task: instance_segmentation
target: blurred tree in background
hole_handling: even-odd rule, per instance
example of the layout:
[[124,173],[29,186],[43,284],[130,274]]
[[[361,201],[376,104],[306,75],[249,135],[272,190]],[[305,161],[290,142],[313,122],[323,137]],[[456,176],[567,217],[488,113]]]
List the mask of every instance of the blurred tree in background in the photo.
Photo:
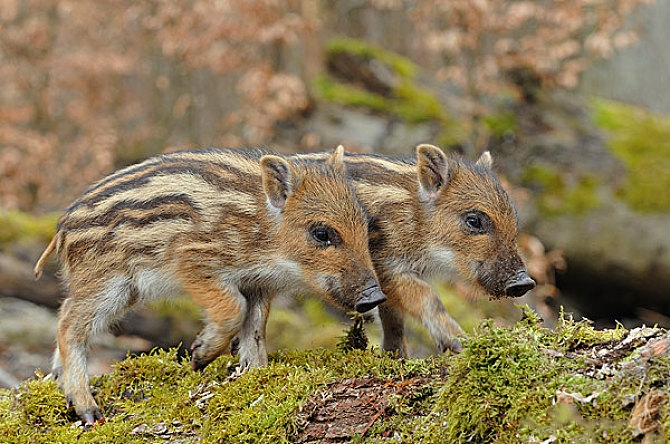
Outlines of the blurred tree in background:
[[638,6],[652,0],[542,0],[538,1],[482,0],[442,0],[427,2],[417,2],[402,0],[373,0],[379,8],[407,12],[414,27],[416,50],[422,54],[420,60],[425,68],[434,74],[436,79],[455,88],[457,92],[452,98],[468,127],[469,138],[465,144],[476,149],[486,145],[478,122],[503,100],[526,101],[533,102],[538,90],[556,88],[576,88],[580,74],[598,59],[611,57],[615,52],[636,42],[639,31],[631,20],[631,12]]
[[[626,18],[635,7],[646,0],[507,1],[499,0],[450,0],[430,2],[391,0],[320,2],[305,0],[227,0],[176,1],[6,0],[0,4],[0,137],[0,207],[30,211],[60,209],[88,184],[114,168],[174,147],[263,145],[271,143],[276,125],[306,111],[312,105],[308,92],[313,78],[322,68],[322,48],[327,39],[341,33],[369,40],[404,54],[449,88],[449,100],[469,127],[464,145],[475,149],[485,145],[478,121],[500,100],[532,100],[536,88],[574,88],[581,72],[595,59],[610,56],[614,50],[634,42],[636,28]],[[340,26],[355,13],[364,27],[355,32],[353,25]]]
[[309,104],[300,65],[285,69],[282,57],[284,50],[313,34],[316,24],[298,1],[126,1],[6,0],[0,6],[0,123],[0,206],[28,211],[60,208],[86,185],[115,167],[161,151],[170,146],[180,146],[260,144],[268,140],[274,123],[304,109]]

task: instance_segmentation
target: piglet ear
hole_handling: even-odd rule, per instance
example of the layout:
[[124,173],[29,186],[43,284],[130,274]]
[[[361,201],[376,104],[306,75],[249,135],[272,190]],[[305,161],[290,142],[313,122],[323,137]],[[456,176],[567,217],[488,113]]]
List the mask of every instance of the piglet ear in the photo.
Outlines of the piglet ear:
[[488,169],[491,169],[493,164],[493,160],[491,155],[489,151],[484,151],[476,162],[477,165]]
[[435,146],[427,144],[421,144],[416,149],[419,186],[419,191],[423,198],[429,201],[434,201],[437,197],[440,191],[447,185],[449,178],[449,171],[448,162],[446,156],[442,150]]
[[280,157],[273,155],[265,155],[260,160],[261,171],[263,188],[269,204],[278,210],[283,210],[288,196],[293,193],[293,175],[291,167],[288,162]]
[[345,170],[344,157],[344,149],[343,145],[338,145],[338,147],[333,150],[327,161],[328,164],[331,165],[335,172],[339,174],[344,174]]

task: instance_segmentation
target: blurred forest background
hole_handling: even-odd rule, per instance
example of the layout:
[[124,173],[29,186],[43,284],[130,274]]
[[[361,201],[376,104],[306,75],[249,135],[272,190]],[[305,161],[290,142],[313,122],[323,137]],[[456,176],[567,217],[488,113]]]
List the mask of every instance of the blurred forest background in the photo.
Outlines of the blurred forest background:
[[[42,281],[34,282],[31,267],[54,233],[57,215],[91,183],[115,169],[170,150],[204,147],[262,147],[285,153],[330,149],[341,143],[351,151],[409,155],[418,143],[432,143],[471,159],[487,148],[493,154],[495,167],[518,206],[523,230],[519,243],[538,288],[520,301],[488,301],[457,282],[453,287],[438,283],[451,314],[468,330],[487,316],[504,325],[519,316],[513,303],[531,303],[551,327],[559,308],[595,320],[599,326],[654,324],[670,327],[670,82],[670,3],[647,0],[447,0],[425,1],[393,0],[224,0],[174,1],[3,0],[0,4],[0,231],[0,385],[10,386],[31,375],[36,366],[47,370],[55,336],[55,312],[61,297],[52,261]],[[94,355],[117,358],[130,351],[190,342],[198,328],[199,311],[184,300],[176,305],[157,305],[131,314],[115,333],[99,340]],[[346,317],[313,299],[275,301],[268,331],[272,348],[333,346],[346,324]],[[417,356],[434,352],[421,329],[415,329],[412,348]],[[106,370],[107,360],[91,367],[93,373]],[[367,329],[375,337],[375,324]]]

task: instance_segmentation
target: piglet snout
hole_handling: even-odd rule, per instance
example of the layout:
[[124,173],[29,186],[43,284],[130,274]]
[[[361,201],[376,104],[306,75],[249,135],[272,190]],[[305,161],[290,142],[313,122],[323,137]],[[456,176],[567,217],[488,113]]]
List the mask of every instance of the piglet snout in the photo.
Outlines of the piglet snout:
[[505,295],[508,297],[518,297],[522,296],[534,288],[535,288],[536,284],[534,280],[529,276],[526,270],[521,269],[510,279],[508,281],[505,288]]
[[374,308],[388,299],[377,283],[373,280],[367,283],[358,300],[355,305],[355,309],[360,313],[366,312]]

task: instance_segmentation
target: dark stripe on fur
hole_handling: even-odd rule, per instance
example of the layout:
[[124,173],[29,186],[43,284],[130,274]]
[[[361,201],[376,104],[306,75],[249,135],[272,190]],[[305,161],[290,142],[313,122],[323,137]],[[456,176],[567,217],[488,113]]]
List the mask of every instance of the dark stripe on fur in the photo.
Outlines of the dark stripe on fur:
[[[118,202],[102,214],[94,213],[91,218],[71,219],[66,218],[59,223],[58,230],[77,230],[95,227],[107,226],[111,229],[125,223],[129,223],[136,226],[145,225],[159,220],[170,219],[180,219],[193,220],[199,208],[187,194],[170,194],[157,197],[146,201],[126,200]],[[127,210],[135,210],[153,212],[144,217],[131,216],[123,212]],[[160,206],[179,206],[187,208],[171,208],[155,213]]]

